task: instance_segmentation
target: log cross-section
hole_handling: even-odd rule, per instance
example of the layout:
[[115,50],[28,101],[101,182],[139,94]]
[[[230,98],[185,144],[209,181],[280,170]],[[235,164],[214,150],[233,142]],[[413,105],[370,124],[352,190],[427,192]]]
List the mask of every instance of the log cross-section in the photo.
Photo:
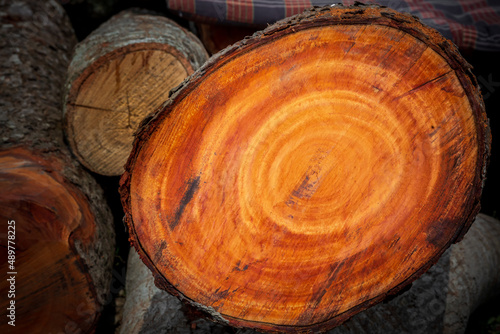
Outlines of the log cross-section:
[[207,58],[207,54],[200,41],[193,35],[167,18],[138,10],[126,10],[114,16],[77,45],[71,62],[69,66],[65,94],[64,113],[66,137],[73,152],[83,165],[95,172],[104,175],[121,175],[131,149],[133,135],[142,119],[161,105],[168,97],[169,91],[200,67]]
[[94,333],[104,306],[109,304],[112,266],[114,257],[115,239],[112,216],[101,188],[73,157],[63,141],[62,120],[62,87],[71,52],[77,41],[68,17],[60,4],[54,0],[7,0],[0,2],[0,232],[0,269],[3,278],[0,284],[0,307],[2,311],[1,333],[17,334],[76,333]]
[[412,17],[381,6],[320,7],[279,22],[215,55],[171,96],[163,108],[142,123],[121,182],[122,199],[133,244],[155,276],[156,284],[206,312],[220,322],[263,330],[299,332],[328,329],[397,292],[426,271],[452,243],[462,238],[477,214],[489,151],[490,134],[478,86],[468,66],[453,44]]

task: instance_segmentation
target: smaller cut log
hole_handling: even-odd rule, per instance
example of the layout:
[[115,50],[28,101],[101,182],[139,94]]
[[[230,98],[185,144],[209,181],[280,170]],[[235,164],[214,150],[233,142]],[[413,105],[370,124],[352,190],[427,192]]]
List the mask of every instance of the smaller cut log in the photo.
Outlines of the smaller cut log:
[[3,318],[0,333],[91,333],[95,328],[103,307],[108,303],[115,242],[112,217],[100,187],[71,155],[63,140],[62,123],[62,85],[71,52],[77,40],[63,8],[55,1],[9,0],[0,2],[0,126],[2,133],[0,144],[0,242],[0,271],[14,279],[0,281],[0,307],[4,316],[6,309],[14,304],[14,323],[8,324],[13,318]]
[[202,44],[196,37],[165,17],[141,13],[137,10],[129,10],[120,13],[101,26],[76,47],[68,72],[64,106],[66,135],[71,148],[82,164],[94,172],[104,175],[120,175],[132,147],[133,135],[142,119],[168,99],[169,91],[180,83],[204,63],[208,56]]
[[[411,288],[388,302],[379,304],[355,316],[344,324],[328,332],[332,334],[363,333],[419,333],[433,334],[444,333],[464,333],[471,313],[481,304],[499,294],[500,285],[500,221],[480,213],[476,219],[470,230],[461,242],[450,247],[430,270],[414,282]],[[219,333],[230,332],[229,327],[209,322],[202,318],[190,317],[182,303],[178,299],[159,289],[154,284],[154,280],[149,270],[142,262],[136,252],[132,249],[129,255],[127,271],[126,292],[126,299],[120,334],[129,334],[146,333],[151,334],[168,333],[202,333],[215,332]],[[256,333],[247,329],[244,333]]]

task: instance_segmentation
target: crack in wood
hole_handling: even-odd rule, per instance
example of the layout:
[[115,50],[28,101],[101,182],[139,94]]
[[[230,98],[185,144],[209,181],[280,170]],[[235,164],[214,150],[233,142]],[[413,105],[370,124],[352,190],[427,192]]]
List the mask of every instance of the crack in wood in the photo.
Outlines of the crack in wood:
[[83,108],[100,111],[105,111],[112,112],[115,110],[103,108],[93,106],[78,104],[69,103],[67,104],[73,107],[78,107]]
[[127,108],[128,116],[127,114],[128,118],[128,126],[127,124],[126,128],[132,129],[131,122],[131,112],[130,108],[129,99],[128,91],[127,90],[126,95]]
[[444,73],[419,85],[411,89],[405,93],[393,99],[396,100],[397,100],[404,97],[409,95],[427,85],[431,83],[433,83],[441,79],[447,75],[452,72],[454,72],[455,71],[451,70]]

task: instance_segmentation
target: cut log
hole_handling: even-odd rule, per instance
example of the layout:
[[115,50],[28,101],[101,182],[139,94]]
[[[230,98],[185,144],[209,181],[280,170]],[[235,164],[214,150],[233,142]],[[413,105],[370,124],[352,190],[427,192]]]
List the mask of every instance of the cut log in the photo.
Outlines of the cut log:
[[121,196],[132,241],[146,265],[153,271],[157,285],[209,314],[217,321],[235,326],[274,331],[304,332],[328,329],[396,293],[425,272],[453,242],[461,239],[477,214],[491,139],[481,96],[473,75],[453,44],[411,16],[378,6],[319,7],[278,23],[216,55],[177,90],[162,108],[142,123],[121,180]]
[[62,120],[62,85],[72,48],[76,43],[76,38],[64,11],[56,1],[14,0],[0,2],[0,78],[2,85],[0,92],[0,125],[2,132],[0,151],[0,185],[1,255],[0,270],[12,280],[0,282],[1,307],[10,317],[2,321],[2,333],[88,333],[94,329],[103,305],[108,303],[112,261],[114,254],[114,234],[111,214],[99,186],[71,156],[63,141]]
[[[328,332],[332,334],[360,333],[413,333],[438,334],[442,333],[457,334],[465,332],[469,316],[481,304],[498,295],[500,288],[500,221],[480,213],[462,241],[450,247],[433,267],[413,283],[408,291],[385,303],[381,303],[357,315],[341,326]],[[166,292],[155,287],[153,277],[136,252],[132,250],[129,255],[127,267],[126,300],[120,334],[194,333],[215,332],[220,333],[231,332],[220,325],[208,322],[201,318],[190,317],[179,300]]]
[[204,63],[208,56],[203,46],[196,37],[167,18],[129,10],[116,15],[77,45],[69,68],[65,94],[65,130],[70,147],[81,163],[94,172],[104,175],[121,175],[132,146],[133,136],[141,120],[167,100],[170,89],[181,83],[185,78]]

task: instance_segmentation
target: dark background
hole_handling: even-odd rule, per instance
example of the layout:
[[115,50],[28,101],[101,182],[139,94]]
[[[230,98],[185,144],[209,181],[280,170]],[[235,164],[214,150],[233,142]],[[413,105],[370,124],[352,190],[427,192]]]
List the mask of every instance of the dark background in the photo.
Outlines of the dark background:
[[[500,219],[500,202],[498,194],[500,183],[498,171],[500,167],[500,138],[494,134],[500,133],[500,52],[484,52],[461,50],[463,56],[472,66],[482,92],[493,138],[491,154],[486,183],[481,201],[482,207],[481,212]],[[165,0],[59,0],[68,14],[78,39],[82,40],[102,23],[122,10],[133,7],[145,8],[156,11],[173,20],[189,30],[189,22],[168,11]],[[115,329],[115,314],[117,310],[118,300],[122,299],[126,273],[126,262],[129,250],[128,235],[122,222],[123,213],[118,193],[118,187],[119,177],[106,177],[93,174],[104,190],[106,197],[114,215],[117,235],[117,246],[113,274],[113,281],[111,289],[113,296],[113,302],[106,305],[96,333],[113,333]],[[467,333],[500,333],[500,301],[494,300],[479,308],[471,317]],[[490,321],[497,319],[496,325],[492,326]]]

